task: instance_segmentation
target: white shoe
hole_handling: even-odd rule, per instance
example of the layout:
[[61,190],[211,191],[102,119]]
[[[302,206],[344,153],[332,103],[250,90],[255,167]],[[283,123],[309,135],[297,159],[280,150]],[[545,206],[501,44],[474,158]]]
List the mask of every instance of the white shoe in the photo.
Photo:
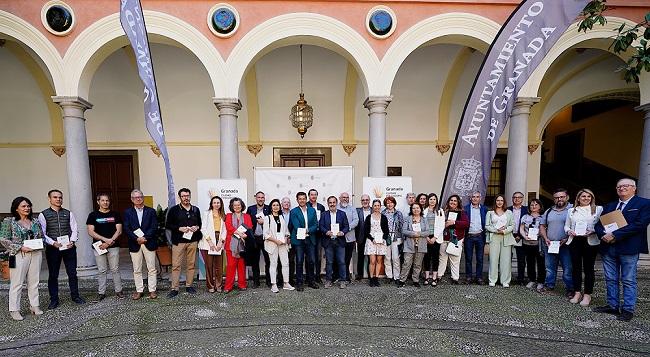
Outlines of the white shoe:
[[277,286],[277,284],[272,284],[271,291],[274,293],[278,293],[279,291],[279,290]]
[[585,307],[589,306],[589,305],[591,301],[591,295],[587,294],[584,294],[584,295],[581,302],[580,300],[580,306]]
[[10,311],[10,315],[13,320],[20,321],[24,320],[23,316],[21,315],[19,311]]
[[505,288],[509,288],[509,284],[503,284],[501,285]]
[[544,290],[544,285],[540,283],[538,283],[536,287],[536,290],[541,291],[543,288]]
[[581,301],[582,296],[580,292],[575,292],[574,296],[570,300],[570,301],[572,304],[576,304]]
[[495,283],[489,283],[490,288],[491,287],[495,287]]
[[283,289],[283,290],[287,290],[291,291],[295,290],[295,288],[289,284],[288,283],[284,284]]
[[38,316],[43,314],[43,311],[37,306],[30,306],[31,313],[34,315]]
[[526,286],[526,288],[531,289],[533,289],[536,285],[536,283],[531,281],[532,282],[529,282]]

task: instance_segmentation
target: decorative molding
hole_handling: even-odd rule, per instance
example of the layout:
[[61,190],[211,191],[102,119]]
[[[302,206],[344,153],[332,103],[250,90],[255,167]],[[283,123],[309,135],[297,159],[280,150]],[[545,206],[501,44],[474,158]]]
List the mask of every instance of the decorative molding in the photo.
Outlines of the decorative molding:
[[158,157],[162,156],[161,155],[161,152],[159,148],[158,148],[156,144],[150,144],[150,148],[153,153]]
[[51,148],[54,153],[55,154],[59,157],[61,157],[64,153],[65,155],[66,150],[65,146],[54,146],[55,145],[51,146]]
[[443,155],[448,151],[450,150],[451,146],[451,144],[437,144],[435,145],[438,152],[442,155]]
[[263,149],[263,145],[260,143],[258,144],[247,144],[246,146],[248,150],[248,151],[256,157],[259,152]]
[[541,145],[538,143],[536,144],[529,144],[528,147],[528,151],[531,156],[539,147]]
[[357,144],[342,144],[343,149],[350,157],[353,152],[354,152],[357,146]]

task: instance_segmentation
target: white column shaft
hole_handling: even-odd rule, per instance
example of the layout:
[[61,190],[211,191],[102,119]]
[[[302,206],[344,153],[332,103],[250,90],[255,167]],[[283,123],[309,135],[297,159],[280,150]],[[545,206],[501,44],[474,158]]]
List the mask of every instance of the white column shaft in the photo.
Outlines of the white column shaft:
[[640,161],[639,165],[638,188],[638,195],[646,198],[650,198],[650,105],[647,104],[641,107],[644,111],[644,127]]
[[509,203],[514,192],[522,192],[526,196],[528,160],[528,123],[530,115],[530,108],[540,99],[536,98],[519,98],[515,104],[511,115],[508,140],[508,147],[505,195]]
[[365,101],[364,105],[369,111],[369,130],[368,153],[368,176],[375,177],[386,176],[386,118],[387,114],[386,110],[393,97],[370,97]]
[[223,179],[232,179],[239,178],[239,147],[238,142],[237,113],[241,108],[241,103],[236,99],[214,99],[214,103],[219,111],[220,127],[220,177]]

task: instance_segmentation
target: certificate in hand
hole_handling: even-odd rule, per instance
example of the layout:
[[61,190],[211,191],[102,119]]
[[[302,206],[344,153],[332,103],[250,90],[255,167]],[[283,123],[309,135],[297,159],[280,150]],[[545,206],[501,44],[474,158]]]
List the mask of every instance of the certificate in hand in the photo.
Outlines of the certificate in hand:
[[455,221],[456,221],[458,217],[458,213],[456,212],[448,212],[448,220]]
[[101,249],[100,246],[101,246],[103,242],[101,241],[97,241],[92,244],[92,245],[98,255],[102,255],[107,253],[109,251],[105,249]]
[[283,243],[286,243],[286,239],[285,235],[281,232],[276,232],[275,238]]
[[64,235],[64,236],[57,237],[57,242],[61,244],[61,247],[58,249],[61,251],[66,250],[69,248],[67,247],[70,242],[70,239],[68,235]]
[[137,229],[133,232],[136,236],[137,238],[141,238],[145,236],[144,232],[139,228]]
[[383,236],[383,232],[371,232],[371,235],[375,244],[383,244],[384,242]]
[[588,222],[583,220],[579,220],[575,222],[575,227],[574,231],[577,236],[585,236],[587,231]]
[[605,229],[605,233],[611,233],[616,230],[625,227],[627,223],[621,211],[620,210],[616,210],[600,216],[600,221]]
[[37,250],[42,249],[44,248],[43,241],[42,239],[28,239],[30,240],[25,240],[22,245],[33,250]]
[[185,233],[184,232],[182,236],[184,239],[191,240],[194,232],[190,231],[189,231]]
[[297,238],[298,240],[302,240],[306,239],[306,228],[297,228]]
[[334,223],[332,224],[331,225],[331,229],[332,235],[333,237],[337,236],[338,232],[340,231],[339,228],[339,224],[335,223]]
[[538,240],[539,232],[539,228],[530,228],[529,227],[527,236],[528,240]]
[[241,225],[236,229],[238,230],[235,230],[241,234],[246,234],[247,228],[245,226]]
[[421,224],[419,223],[413,223],[412,225],[413,231],[417,232],[421,232]]
[[208,251],[208,255],[221,255],[223,250],[223,247],[222,249],[216,250],[209,249]]
[[551,254],[559,254],[560,246],[560,241],[551,241],[551,243],[548,248],[548,253]]

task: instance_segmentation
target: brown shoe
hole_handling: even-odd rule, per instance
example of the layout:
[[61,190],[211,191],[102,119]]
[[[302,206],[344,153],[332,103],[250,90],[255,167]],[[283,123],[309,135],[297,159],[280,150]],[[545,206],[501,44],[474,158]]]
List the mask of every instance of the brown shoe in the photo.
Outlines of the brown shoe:
[[115,293],[115,294],[118,299],[124,299],[125,297],[122,291],[118,292]]
[[132,296],[132,300],[140,300],[138,299],[142,298],[143,294],[144,293],[138,292],[134,292]]
[[157,297],[157,296],[156,292],[150,292],[149,295],[149,299],[156,299]]

